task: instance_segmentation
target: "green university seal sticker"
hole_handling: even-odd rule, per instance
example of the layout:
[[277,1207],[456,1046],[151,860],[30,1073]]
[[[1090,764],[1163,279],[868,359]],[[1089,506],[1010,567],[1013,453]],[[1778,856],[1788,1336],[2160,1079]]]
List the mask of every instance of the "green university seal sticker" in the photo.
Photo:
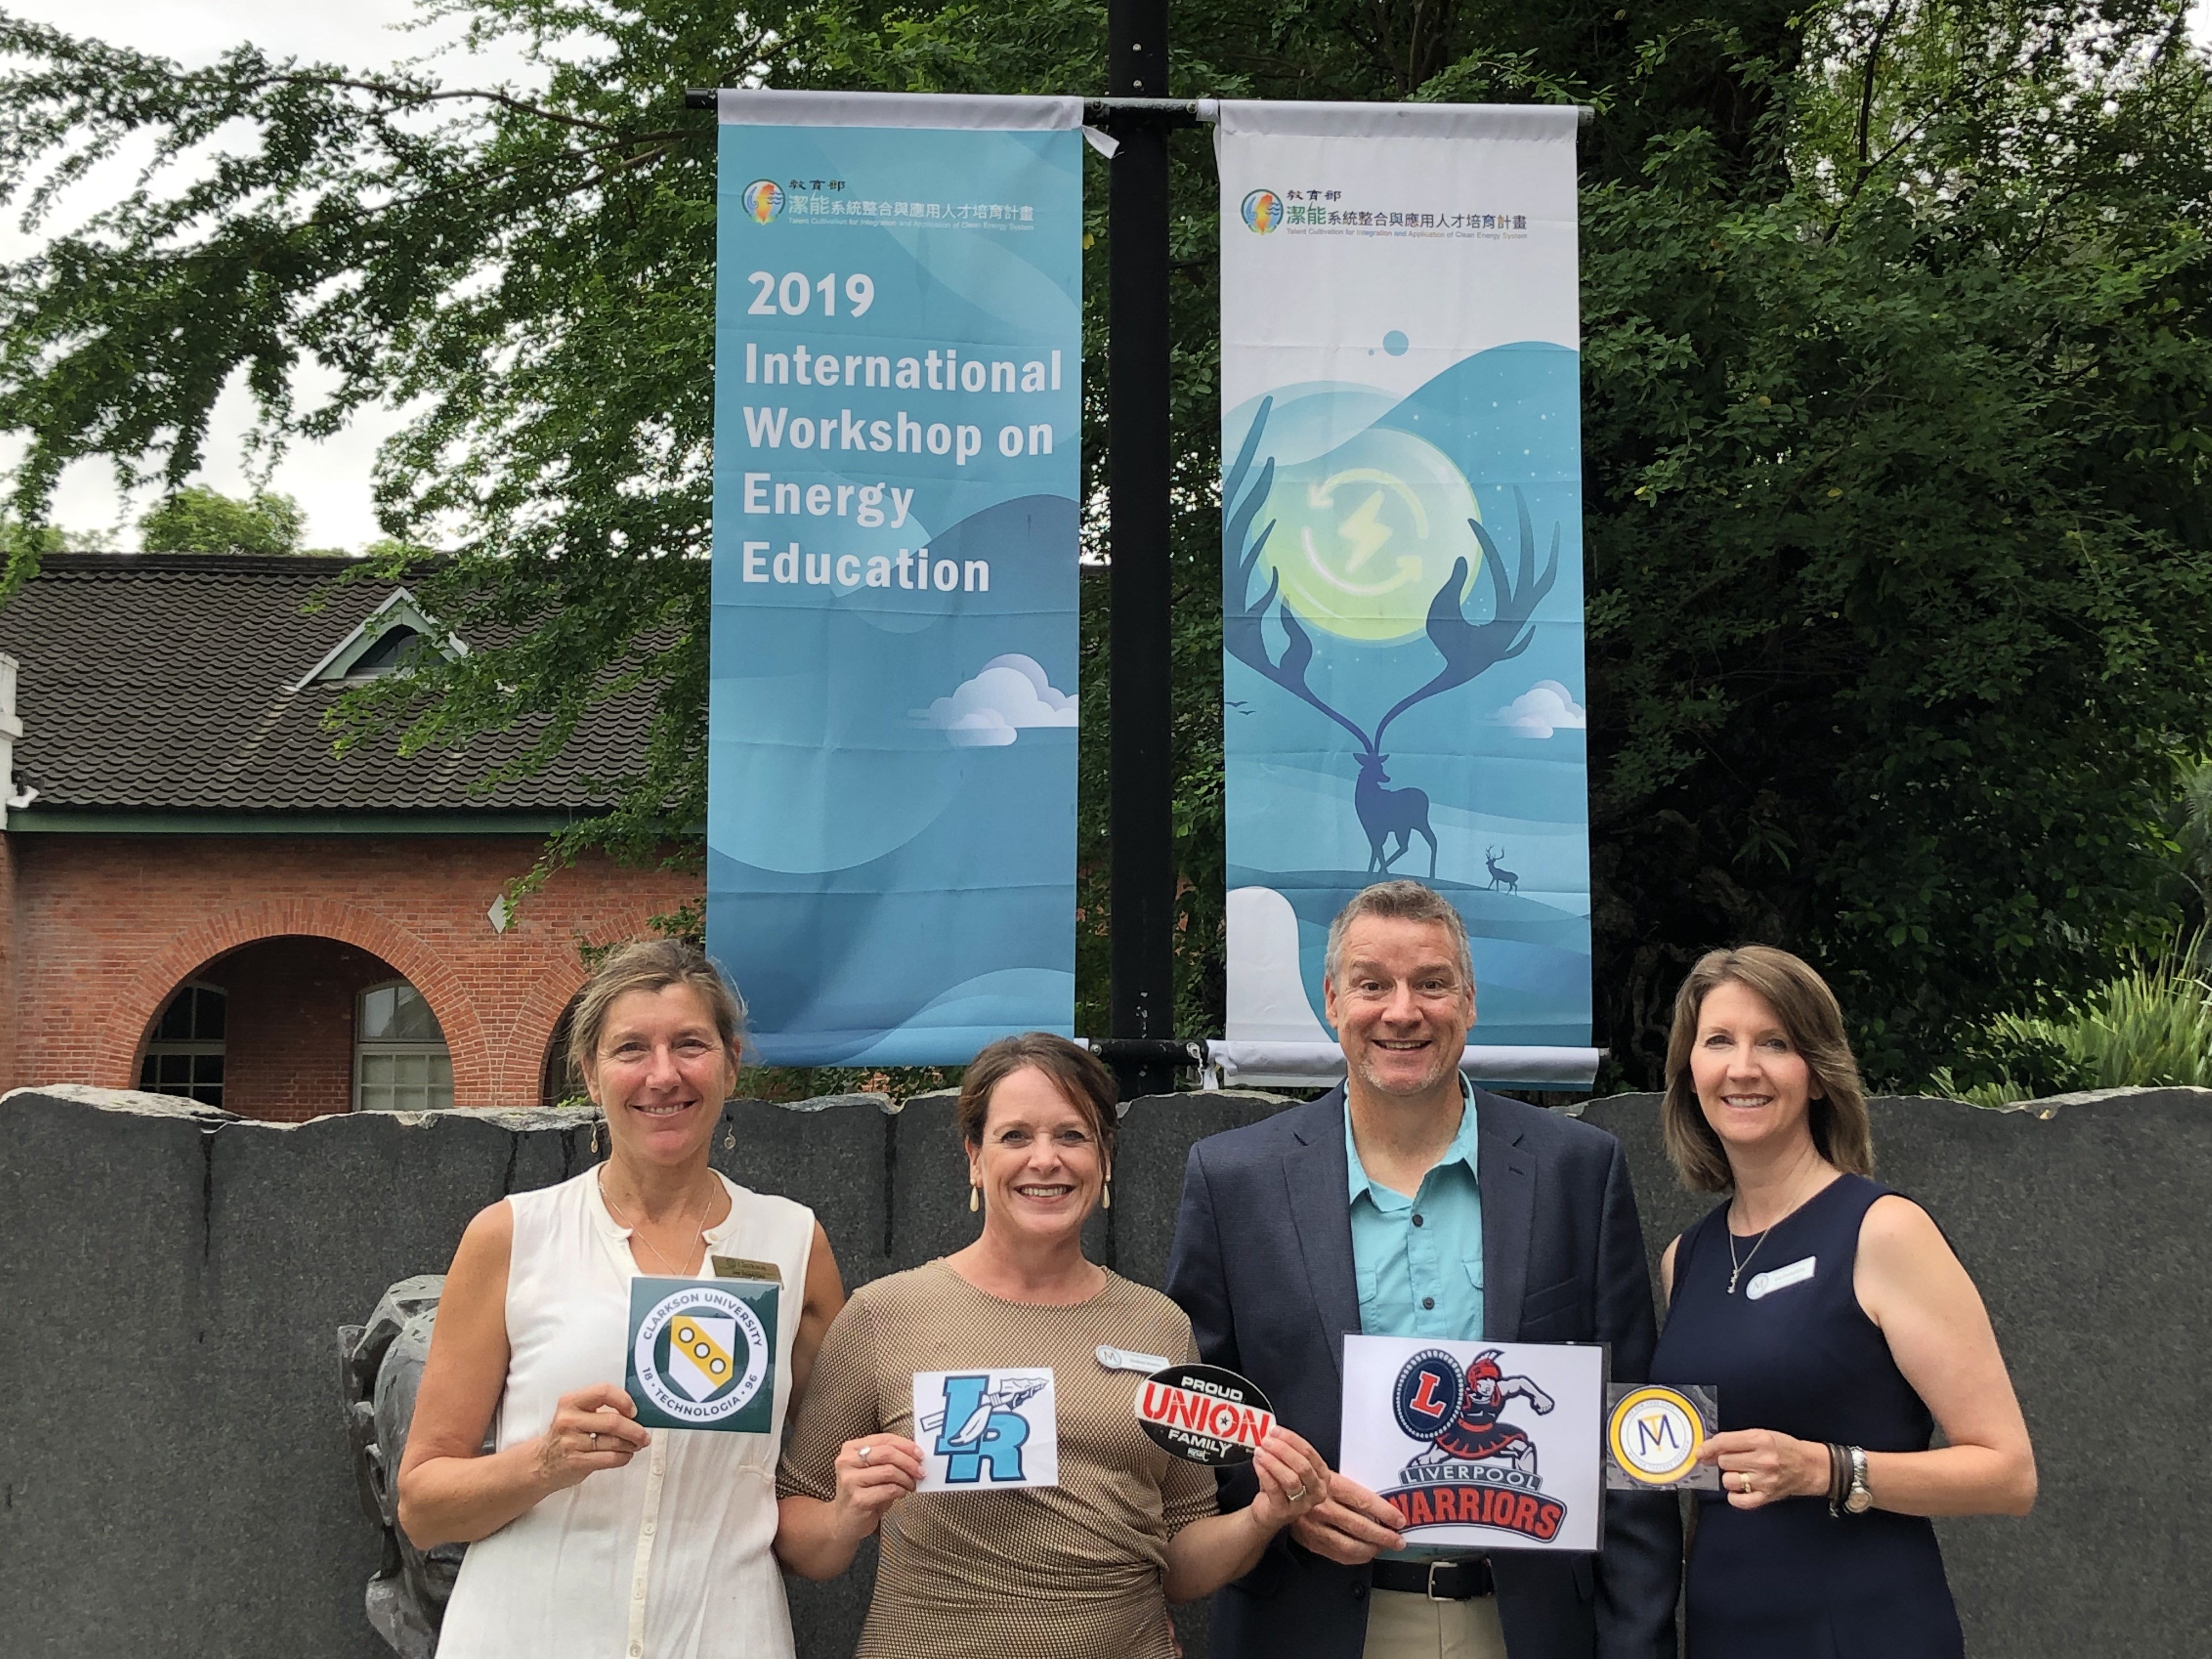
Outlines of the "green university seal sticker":
[[748,1281],[639,1277],[632,1281],[627,1385],[641,1424],[647,1426],[766,1433],[772,1424],[777,1285]]

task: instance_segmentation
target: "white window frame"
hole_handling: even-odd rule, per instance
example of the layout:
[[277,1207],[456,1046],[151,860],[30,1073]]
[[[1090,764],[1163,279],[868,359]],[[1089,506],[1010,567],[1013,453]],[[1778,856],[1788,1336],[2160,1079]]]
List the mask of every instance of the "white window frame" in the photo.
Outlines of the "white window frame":
[[[402,977],[380,981],[356,992],[354,1012],[352,1079],[352,1108],[355,1111],[449,1109],[453,1105],[450,1047],[443,1039],[434,1042],[423,1040],[368,1039],[362,1035],[363,1006],[368,997],[377,991],[396,988],[410,989],[428,1009],[428,999],[409,981]],[[429,1098],[424,1105],[370,1104],[365,1098],[367,1089],[388,1089],[401,1085],[368,1083],[364,1077],[364,1060],[374,1058],[410,1058],[428,1056],[444,1061],[442,1083],[434,1079],[438,1066],[432,1066],[433,1080],[424,1086]]]

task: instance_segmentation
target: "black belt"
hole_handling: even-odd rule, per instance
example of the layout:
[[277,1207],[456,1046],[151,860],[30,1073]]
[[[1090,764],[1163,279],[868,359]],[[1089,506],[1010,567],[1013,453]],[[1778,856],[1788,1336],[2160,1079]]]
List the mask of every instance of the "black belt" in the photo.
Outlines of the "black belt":
[[1423,1562],[1377,1559],[1372,1565],[1372,1586],[1375,1589],[1426,1595],[1429,1599],[1441,1601],[1465,1601],[1494,1595],[1492,1567],[1486,1557],[1465,1559]]

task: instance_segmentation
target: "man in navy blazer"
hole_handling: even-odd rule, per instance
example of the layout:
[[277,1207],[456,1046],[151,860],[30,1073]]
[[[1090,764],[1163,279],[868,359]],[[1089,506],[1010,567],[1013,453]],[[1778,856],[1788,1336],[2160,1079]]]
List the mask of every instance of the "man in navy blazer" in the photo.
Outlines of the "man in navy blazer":
[[[1447,901],[1416,882],[1392,880],[1358,894],[1332,926],[1325,974],[1326,1011],[1347,1059],[1347,1083],[1317,1100],[1196,1144],[1190,1152],[1165,1289],[1191,1317],[1201,1358],[1245,1375],[1267,1395],[1282,1422],[1339,1463],[1343,1348],[1346,1333],[1534,1342],[1607,1342],[1613,1381],[1642,1381],[1656,1341],[1651,1290],[1629,1175],[1618,1142],[1595,1127],[1463,1085],[1456,1070],[1475,1012],[1464,924]],[[1215,1659],[1445,1659],[1504,1652],[1514,1659],[1671,1659],[1681,1542],[1673,1495],[1608,1492],[1602,1550],[1597,1556],[1505,1551],[1439,1565],[1404,1557],[1395,1511],[1369,1489],[1337,1474],[1327,1498],[1276,1540],[1255,1571],[1216,1595],[1208,1638]],[[1244,1469],[1224,1474],[1224,1506],[1249,1504],[1254,1483]]]

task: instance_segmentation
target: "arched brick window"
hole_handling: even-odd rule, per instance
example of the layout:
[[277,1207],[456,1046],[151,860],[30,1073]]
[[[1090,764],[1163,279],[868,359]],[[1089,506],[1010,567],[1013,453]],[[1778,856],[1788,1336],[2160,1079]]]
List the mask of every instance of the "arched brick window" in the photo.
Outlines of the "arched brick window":
[[146,1044],[141,1063],[138,1086],[144,1091],[190,1098],[219,1109],[223,1103],[227,1015],[227,997],[222,988],[189,981],[174,992],[162,1011]]
[[453,1066],[444,1035],[428,1005],[406,980],[394,980],[364,989],[358,998],[356,1024],[354,1104],[356,1110],[419,1110],[450,1109],[453,1103]]
[[550,1108],[585,1096],[586,1089],[580,1075],[569,1063],[568,1049],[574,1017],[581,995],[580,990],[564,1007],[550,1036],[541,1068],[540,1105]]

